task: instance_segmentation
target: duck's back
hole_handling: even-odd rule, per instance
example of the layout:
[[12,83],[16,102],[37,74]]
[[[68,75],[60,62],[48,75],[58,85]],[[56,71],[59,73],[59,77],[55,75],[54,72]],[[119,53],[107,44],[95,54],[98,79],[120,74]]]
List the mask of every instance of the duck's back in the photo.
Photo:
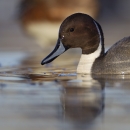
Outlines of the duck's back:
[[92,69],[92,73],[105,74],[130,74],[130,37],[125,37],[127,38],[124,38],[118,42],[113,45],[105,54],[105,55],[96,59],[93,65]]

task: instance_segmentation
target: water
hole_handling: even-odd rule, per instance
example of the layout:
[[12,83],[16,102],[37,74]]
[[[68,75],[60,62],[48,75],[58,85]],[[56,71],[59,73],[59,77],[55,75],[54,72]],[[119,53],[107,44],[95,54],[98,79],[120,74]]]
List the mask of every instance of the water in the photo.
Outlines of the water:
[[[8,53],[2,53],[0,57],[1,61],[0,76],[0,129],[21,130],[42,130],[40,129],[49,130],[82,130],[112,130],[110,129],[119,130],[128,130],[130,127],[129,121],[130,121],[130,75],[105,75],[99,76],[95,75],[91,76],[87,75],[76,75],[76,68],[77,62],[73,62],[74,57],[78,62],[78,56],[72,56],[68,62],[61,63],[61,59],[66,58],[70,56],[67,52],[62,58],[58,58],[55,62],[46,66],[41,66],[39,61],[42,60],[43,56],[42,54],[38,54],[35,58],[24,53],[14,52],[12,54]],[[5,58],[7,60],[1,60]],[[10,55],[12,57],[7,57]]]

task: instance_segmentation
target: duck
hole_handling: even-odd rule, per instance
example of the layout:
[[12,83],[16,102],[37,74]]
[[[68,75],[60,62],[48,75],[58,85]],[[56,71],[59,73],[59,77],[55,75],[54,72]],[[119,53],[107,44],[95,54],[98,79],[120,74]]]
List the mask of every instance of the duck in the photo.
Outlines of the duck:
[[82,52],[77,68],[77,73],[94,74],[99,74],[97,75],[104,74],[130,74],[130,35],[129,37],[125,37],[117,42],[105,52],[104,40],[104,36],[103,31],[99,23],[96,21],[90,16],[86,14],[82,13],[74,13],[66,18],[62,23],[60,27],[59,32],[57,43],[54,49],[47,57],[42,60],[41,64],[43,65],[51,62],[64,52],[71,48],[81,48]]
[[77,10],[88,14],[95,18],[97,18],[99,13],[100,8],[99,3],[97,0],[70,0],[45,0],[20,0],[18,7],[19,11],[18,12],[18,18],[19,24],[24,34],[28,35],[26,36],[31,36],[41,48],[45,48],[52,45],[57,38],[58,29],[62,21],[69,15],[73,13]]

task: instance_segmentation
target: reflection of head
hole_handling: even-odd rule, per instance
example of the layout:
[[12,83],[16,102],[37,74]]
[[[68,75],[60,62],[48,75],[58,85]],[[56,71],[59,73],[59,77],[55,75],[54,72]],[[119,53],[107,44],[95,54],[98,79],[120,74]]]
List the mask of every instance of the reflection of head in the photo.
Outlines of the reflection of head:
[[102,112],[104,104],[102,103],[104,103],[103,99],[104,99],[102,90],[97,91],[85,88],[70,87],[66,87],[65,89],[65,93],[63,93],[61,100],[64,105],[64,112],[66,119],[69,119],[73,121],[90,122],[92,121]]

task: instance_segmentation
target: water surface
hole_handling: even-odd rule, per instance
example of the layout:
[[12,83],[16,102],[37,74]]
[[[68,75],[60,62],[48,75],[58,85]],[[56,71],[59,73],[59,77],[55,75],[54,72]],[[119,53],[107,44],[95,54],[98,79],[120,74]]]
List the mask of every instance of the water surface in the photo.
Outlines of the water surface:
[[[42,60],[43,56],[41,53],[36,56],[28,56],[27,54],[15,52],[16,53],[9,54],[11,53],[3,53],[0,57],[1,61],[0,76],[0,129],[21,130],[25,129],[30,130],[42,130],[40,129],[49,130],[82,130],[80,129],[89,130],[112,130],[110,129],[119,130],[128,130],[130,127],[129,121],[130,121],[130,75],[111,75],[93,76],[82,74],[84,75],[76,75],[76,70],[77,62],[71,59],[75,58],[76,61],[78,61],[79,56],[75,57],[72,56],[66,64],[66,61],[60,63],[61,59],[70,57],[68,53],[51,64],[44,66],[40,66],[40,60]],[[10,55],[11,59],[7,57]]]

